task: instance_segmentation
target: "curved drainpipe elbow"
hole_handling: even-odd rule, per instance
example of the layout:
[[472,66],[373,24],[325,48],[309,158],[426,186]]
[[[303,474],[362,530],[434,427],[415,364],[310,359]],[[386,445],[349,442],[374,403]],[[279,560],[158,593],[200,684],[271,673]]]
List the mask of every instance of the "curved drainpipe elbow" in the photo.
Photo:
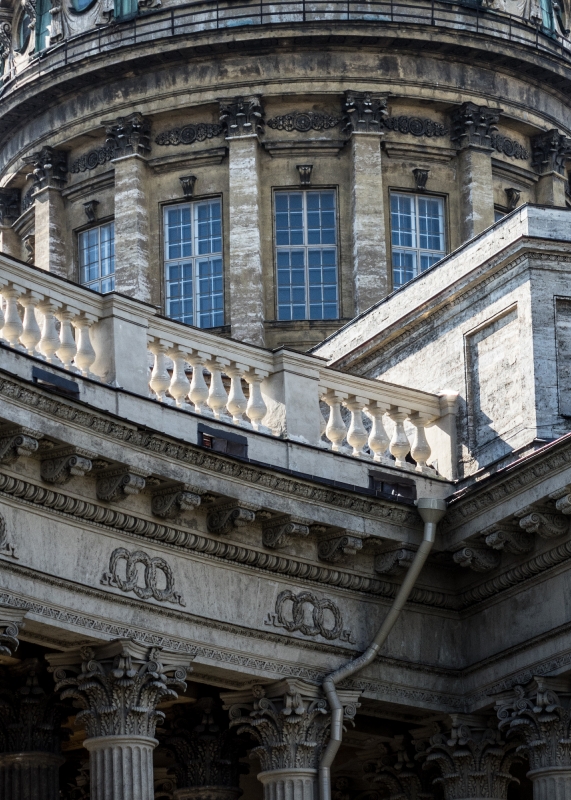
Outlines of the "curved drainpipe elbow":
[[331,729],[330,738],[321,758],[319,768],[319,800],[331,800],[331,766],[342,742],[343,728],[343,707],[336,690],[337,684],[354,675],[374,660],[396,622],[414,586],[435,541],[437,525],[446,512],[446,503],[443,499],[423,498],[417,500],[417,507],[424,524],[424,532],[423,539],[393,603],[379,630],[370,645],[362,655],[344,665],[325,677],[322,686],[331,711]]

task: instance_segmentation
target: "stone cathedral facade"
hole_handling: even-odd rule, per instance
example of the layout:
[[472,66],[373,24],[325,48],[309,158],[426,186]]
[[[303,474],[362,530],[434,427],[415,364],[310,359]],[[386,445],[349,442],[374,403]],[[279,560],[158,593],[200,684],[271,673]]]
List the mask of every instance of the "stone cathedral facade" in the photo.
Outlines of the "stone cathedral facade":
[[571,10],[565,0],[160,0],[1,0],[0,25],[0,800],[481,800],[571,800],[571,190]]

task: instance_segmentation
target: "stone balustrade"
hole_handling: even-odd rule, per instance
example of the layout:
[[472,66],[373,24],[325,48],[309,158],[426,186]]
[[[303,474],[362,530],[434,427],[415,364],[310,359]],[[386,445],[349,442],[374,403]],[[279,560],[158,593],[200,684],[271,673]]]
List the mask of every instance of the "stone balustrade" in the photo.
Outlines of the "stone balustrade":
[[[328,368],[321,358],[282,349],[271,351],[222,337],[158,316],[156,307],[114,293],[102,295],[41,270],[0,255],[0,340],[7,346],[68,372],[98,381],[210,419],[276,437],[323,448],[373,462],[434,475],[436,470],[446,477],[454,477],[455,393],[437,395],[347,374]],[[427,439],[426,429],[433,431]]]

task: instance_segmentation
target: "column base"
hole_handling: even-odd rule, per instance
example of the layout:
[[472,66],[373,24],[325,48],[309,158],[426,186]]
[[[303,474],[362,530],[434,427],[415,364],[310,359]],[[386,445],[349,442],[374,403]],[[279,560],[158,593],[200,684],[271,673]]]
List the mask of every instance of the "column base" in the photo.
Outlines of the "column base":
[[15,753],[0,754],[0,797],[12,800],[59,800],[59,769],[65,759],[57,754],[37,752]]
[[527,773],[527,777],[533,782],[533,796],[534,800],[571,800],[571,768],[567,767],[551,767],[543,769],[533,770]]
[[153,752],[159,741],[150,737],[124,735],[92,738],[84,740],[84,746],[90,754],[90,766],[91,800],[154,800]]
[[317,769],[282,769],[263,772],[258,774],[258,778],[264,787],[264,800],[317,800]]
[[183,788],[175,790],[173,794],[173,800],[238,800],[242,793],[242,789],[217,786],[207,786],[203,787],[199,787]]

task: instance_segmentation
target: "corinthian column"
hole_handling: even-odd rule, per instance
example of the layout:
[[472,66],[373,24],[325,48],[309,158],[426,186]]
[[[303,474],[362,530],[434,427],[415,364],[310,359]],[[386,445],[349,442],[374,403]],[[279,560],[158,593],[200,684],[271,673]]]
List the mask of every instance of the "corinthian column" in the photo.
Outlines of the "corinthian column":
[[[287,679],[267,686],[256,686],[244,692],[229,693],[221,695],[223,701],[230,714],[230,727],[238,726],[238,732],[249,732],[259,744],[252,753],[260,758],[262,770],[257,776],[264,787],[264,800],[317,800],[317,776],[319,760],[329,732],[330,716],[326,700],[322,698],[319,687],[294,679]],[[345,717],[350,720],[356,714],[358,692],[340,692],[339,696],[345,707]]]
[[97,647],[84,647],[64,653],[49,654],[47,658],[62,699],[72,698],[76,707],[80,709],[76,719],[85,725],[88,737],[83,744],[90,754],[91,800],[153,800],[154,790],[152,752],[158,743],[154,736],[157,722],[164,718],[164,714],[157,710],[158,703],[168,698],[177,699],[177,692],[186,690],[185,678],[187,673],[188,656],[168,655],[168,666],[162,663],[160,649],[141,646],[129,640],[116,640]]
[[451,715],[451,727],[445,732],[434,734],[429,740],[428,745],[422,754],[426,765],[437,767],[440,774],[434,781],[442,786],[445,800],[506,800],[509,784],[517,780],[509,773],[510,765],[519,758],[516,754],[516,743],[506,743],[502,738],[500,732],[491,725],[489,719],[466,715]]
[[496,705],[500,728],[509,736],[523,743],[520,748],[528,757],[531,768],[527,775],[533,783],[533,800],[571,800],[571,688],[567,680],[546,678],[536,678],[526,686],[514,686],[510,696],[502,698]]

